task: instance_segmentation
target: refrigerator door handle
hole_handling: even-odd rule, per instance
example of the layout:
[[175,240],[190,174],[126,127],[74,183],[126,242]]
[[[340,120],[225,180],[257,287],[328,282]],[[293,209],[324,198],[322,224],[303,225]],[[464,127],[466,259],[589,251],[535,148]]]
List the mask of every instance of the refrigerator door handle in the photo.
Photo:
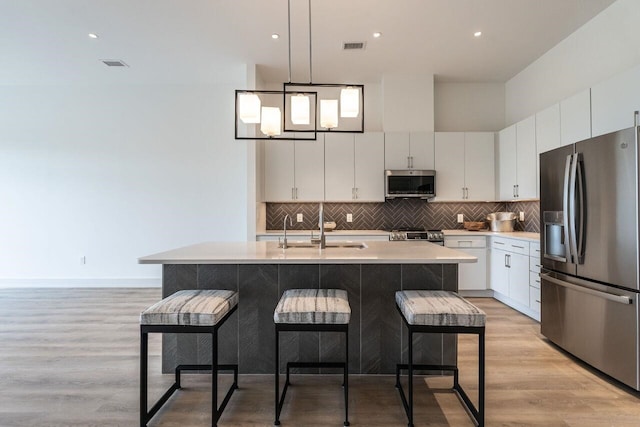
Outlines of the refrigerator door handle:
[[571,248],[569,244],[570,240],[570,229],[569,225],[570,207],[569,199],[570,175],[571,166],[573,161],[573,154],[566,156],[564,176],[563,195],[563,224],[565,248],[565,257],[568,263],[573,263]]
[[574,157],[575,159],[576,179],[576,183],[578,194],[578,210],[577,215],[578,219],[577,230],[577,246],[575,254],[577,259],[577,264],[583,264],[584,260],[584,253],[585,249],[584,246],[586,230],[585,225],[586,204],[584,188],[584,175],[583,170],[584,164],[581,156],[578,152]]
[[577,220],[578,214],[576,204],[576,191],[578,155],[574,153],[572,160],[570,175],[569,190],[569,244],[572,257],[572,263],[578,263],[577,236],[576,237],[577,229]]
[[627,305],[632,303],[632,298],[625,296],[612,294],[581,286],[570,283],[553,277],[547,273],[540,273],[541,279],[546,280],[557,285],[580,292],[603,298],[611,301]]

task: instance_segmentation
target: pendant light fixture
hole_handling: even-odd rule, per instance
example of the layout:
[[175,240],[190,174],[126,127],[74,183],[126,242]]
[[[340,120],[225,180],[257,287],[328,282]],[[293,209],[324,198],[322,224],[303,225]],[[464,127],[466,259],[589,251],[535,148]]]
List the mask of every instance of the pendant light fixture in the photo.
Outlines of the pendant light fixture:
[[[317,132],[337,132],[360,133],[364,132],[364,113],[362,105],[364,104],[364,85],[352,84],[324,84],[313,83],[312,64],[312,15],[311,0],[308,0],[309,20],[309,83],[291,83],[291,73],[289,77],[289,82],[284,84],[284,91],[289,92],[300,90],[311,90],[315,91],[320,102],[320,106],[316,120],[320,123],[320,128],[316,129]],[[294,124],[293,118],[299,115],[293,109],[292,103],[291,120]],[[287,114],[285,104],[285,115]],[[287,129],[285,120],[285,131]]]
[[[317,92],[304,89],[293,91],[236,90],[235,105],[235,139],[262,140],[317,140],[316,112]],[[291,80],[291,16],[290,12],[291,0],[288,0],[288,61],[289,83]],[[285,113],[291,111],[290,117]]]

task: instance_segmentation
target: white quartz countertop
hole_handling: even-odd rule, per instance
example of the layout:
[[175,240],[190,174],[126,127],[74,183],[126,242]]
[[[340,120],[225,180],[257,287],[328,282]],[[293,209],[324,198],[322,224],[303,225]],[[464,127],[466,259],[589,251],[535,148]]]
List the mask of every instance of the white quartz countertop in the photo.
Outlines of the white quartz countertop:
[[503,232],[481,231],[470,231],[461,229],[463,230],[443,230],[444,236],[462,236],[479,235],[496,237],[500,237],[538,242],[540,241],[540,233],[524,232]]
[[[371,241],[363,242],[366,247],[362,249],[354,248],[332,247],[321,250],[316,247],[310,248],[300,248],[292,247],[285,250],[279,248],[276,241],[258,241],[254,242],[205,242],[138,258],[139,264],[355,264],[437,264],[470,263],[476,262],[477,258],[454,249],[448,248],[423,241]],[[290,239],[288,243],[294,243],[296,239]]]

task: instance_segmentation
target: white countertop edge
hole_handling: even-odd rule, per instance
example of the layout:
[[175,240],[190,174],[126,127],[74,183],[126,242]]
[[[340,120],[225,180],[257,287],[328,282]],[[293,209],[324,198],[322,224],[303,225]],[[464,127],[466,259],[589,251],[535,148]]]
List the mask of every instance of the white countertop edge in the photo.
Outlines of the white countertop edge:
[[452,264],[477,262],[477,258],[457,250],[425,242],[403,242],[374,241],[366,243],[366,249],[347,248],[330,248],[322,250],[315,248],[297,248],[279,249],[276,242],[207,242],[188,246],[139,258],[139,264]]

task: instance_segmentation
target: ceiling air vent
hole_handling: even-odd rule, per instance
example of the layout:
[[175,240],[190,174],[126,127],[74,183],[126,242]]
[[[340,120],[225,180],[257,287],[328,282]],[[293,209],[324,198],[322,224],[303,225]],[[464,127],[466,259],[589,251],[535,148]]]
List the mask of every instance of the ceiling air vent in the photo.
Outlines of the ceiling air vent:
[[128,65],[122,61],[120,60],[102,60],[102,62],[106,65],[110,67],[128,67]]
[[361,50],[365,48],[365,42],[344,42],[343,45],[343,50]]

